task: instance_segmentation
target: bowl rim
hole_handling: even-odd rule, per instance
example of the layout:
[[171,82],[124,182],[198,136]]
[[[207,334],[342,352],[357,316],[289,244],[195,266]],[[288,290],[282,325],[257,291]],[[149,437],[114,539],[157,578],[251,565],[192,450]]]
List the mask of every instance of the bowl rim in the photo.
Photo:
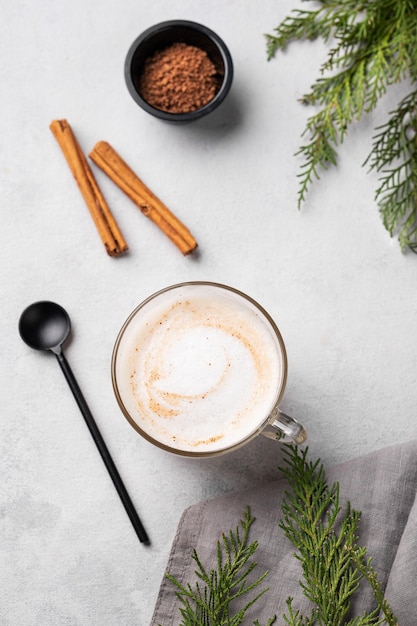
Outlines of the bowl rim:
[[[124,75],[126,84],[129,92],[134,101],[143,109],[150,114],[163,120],[180,122],[185,121],[191,121],[204,116],[218,107],[228,94],[232,83],[234,70],[232,58],[229,50],[222,38],[210,28],[202,24],[190,20],[178,19],[174,19],[161,22],[147,28],[139,35],[135,39],[130,46],[125,60],[124,69]],[[224,79],[219,89],[214,97],[205,105],[194,111],[183,113],[172,113],[160,110],[154,107],[141,97],[137,90],[132,74],[131,68],[133,59],[139,46],[163,30],[175,29],[177,27],[183,27],[200,32],[207,36],[216,46],[223,60],[224,68]]]

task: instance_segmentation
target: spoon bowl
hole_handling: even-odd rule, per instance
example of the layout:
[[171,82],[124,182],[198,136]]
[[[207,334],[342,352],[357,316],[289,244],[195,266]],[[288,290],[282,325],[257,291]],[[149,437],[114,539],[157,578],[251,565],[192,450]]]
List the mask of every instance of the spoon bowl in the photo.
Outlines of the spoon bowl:
[[38,350],[49,350],[57,352],[68,337],[71,330],[71,324],[70,319],[66,311],[58,304],[48,301],[39,301],[28,306],[22,313],[19,323],[19,332],[21,337],[26,344],[32,348]]

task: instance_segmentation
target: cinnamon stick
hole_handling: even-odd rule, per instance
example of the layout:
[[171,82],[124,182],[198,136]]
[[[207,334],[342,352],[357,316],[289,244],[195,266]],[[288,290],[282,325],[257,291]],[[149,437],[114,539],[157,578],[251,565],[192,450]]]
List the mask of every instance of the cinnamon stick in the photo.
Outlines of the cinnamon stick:
[[145,184],[118,154],[108,142],[100,141],[94,147],[89,155],[93,162],[105,172],[109,177],[139,208],[143,214],[149,218],[165,233],[185,256],[197,248],[197,242],[187,228]]
[[126,242],[101,192],[88,163],[67,120],[62,119],[52,121],[50,128],[60,147],[68,164],[91,215],[107,252],[111,256],[117,256],[128,249]]

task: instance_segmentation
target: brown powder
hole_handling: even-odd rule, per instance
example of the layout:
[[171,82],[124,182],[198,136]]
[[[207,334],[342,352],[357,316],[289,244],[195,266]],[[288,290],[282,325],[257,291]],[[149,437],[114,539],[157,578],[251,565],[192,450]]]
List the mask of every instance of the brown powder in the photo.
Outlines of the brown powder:
[[146,60],[143,72],[139,81],[139,94],[152,106],[168,113],[187,113],[198,109],[210,102],[218,91],[220,78],[215,66],[205,51],[197,47],[178,42],[156,52]]

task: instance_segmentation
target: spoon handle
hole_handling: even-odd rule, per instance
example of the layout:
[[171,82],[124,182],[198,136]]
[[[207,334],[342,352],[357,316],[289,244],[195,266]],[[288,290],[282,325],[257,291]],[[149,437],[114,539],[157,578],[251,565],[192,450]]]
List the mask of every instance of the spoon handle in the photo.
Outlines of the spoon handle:
[[122,502],[140,541],[145,542],[149,541],[147,534],[140,520],[128,493],[121,478],[103,438],[91,413],[79,386],[69,365],[62,351],[55,353],[60,366],[70,387],[87,425],[99,451]]

